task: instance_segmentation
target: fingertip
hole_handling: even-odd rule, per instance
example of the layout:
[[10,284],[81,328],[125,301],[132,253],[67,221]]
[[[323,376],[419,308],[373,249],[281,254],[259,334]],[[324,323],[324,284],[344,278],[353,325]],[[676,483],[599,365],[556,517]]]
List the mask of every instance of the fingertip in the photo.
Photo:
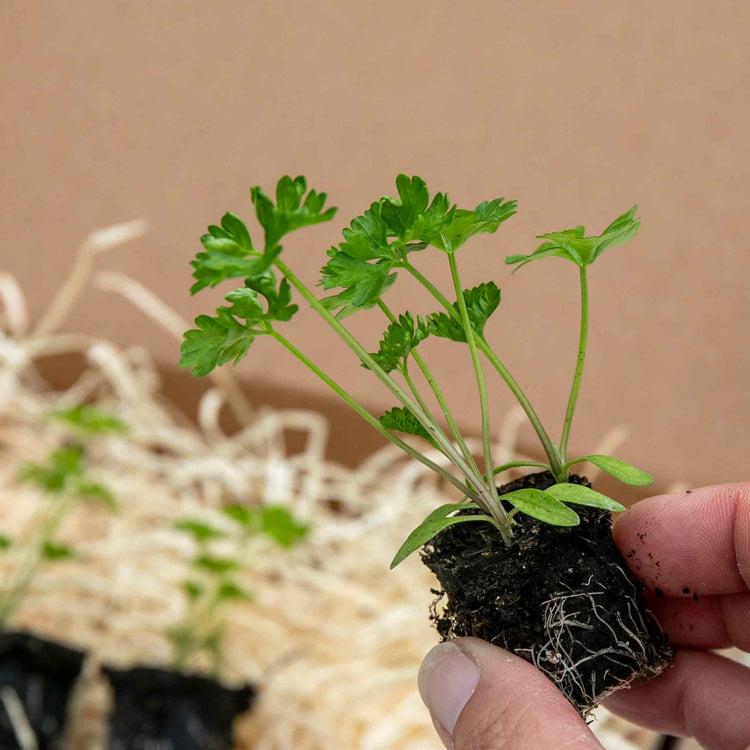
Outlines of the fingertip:
[[614,526],[614,539],[633,573],[649,587],[660,590],[668,596],[683,596],[737,593],[748,590],[741,573],[750,563],[750,483],[711,486],[675,494],[655,496],[641,501],[622,513]]
[[480,750],[501,747],[552,747],[570,745],[576,747],[601,747],[577,711],[551,682],[536,668],[516,655],[476,638],[461,638],[454,641],[455,647],[466,655],[467,659],[479,667],[479,680],[469,699],[458,716],[452,732],[452,741],[456,749],[469,748]]

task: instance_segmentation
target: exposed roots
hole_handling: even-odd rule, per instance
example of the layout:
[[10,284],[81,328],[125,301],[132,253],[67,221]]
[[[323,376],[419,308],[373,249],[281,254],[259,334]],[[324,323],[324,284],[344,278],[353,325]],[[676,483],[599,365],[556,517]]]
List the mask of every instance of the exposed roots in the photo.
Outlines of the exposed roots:
[[[632,589],[632,597],[623,601],[625,614],[618,610],[612,618],[610,611],[600,604],[607,591],[590,576],[583,592],[562,592],[543,602],[544,640],[530,648],[517,651],[544,673],[567,695],[580,695],[584,703],[593,706],[613,692],[627,685],[644,670],[655,674],[662,670],[653,665],[657,654],[647,636],[648,628],[638,606],[637,591],[630,578],[618,564],[610,563],[610,569],[619,571]],[[587,645],[586,631],[598,630],[600,643],[604,638],[604,645],[595,649]],[[597,670],[592,670],[589,663],[597,661]]]

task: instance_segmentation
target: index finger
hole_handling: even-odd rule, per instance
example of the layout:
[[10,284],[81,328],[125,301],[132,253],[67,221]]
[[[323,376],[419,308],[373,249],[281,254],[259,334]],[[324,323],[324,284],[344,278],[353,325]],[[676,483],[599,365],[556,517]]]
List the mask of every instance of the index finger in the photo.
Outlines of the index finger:
[[732,594],[750,591],[750,482],[712,486],[678,494],[657,496],[639,502],[620,516],[614,527],[615,541],[634,574],[659,595],[674,596],[694,596],[706,594]]

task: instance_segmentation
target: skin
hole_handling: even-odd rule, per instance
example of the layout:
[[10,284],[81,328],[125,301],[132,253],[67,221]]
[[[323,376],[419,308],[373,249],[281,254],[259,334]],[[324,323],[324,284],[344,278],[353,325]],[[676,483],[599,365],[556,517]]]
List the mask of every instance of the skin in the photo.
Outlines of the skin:
[[[750,482],[709,487],[686,493],[653,497],[639,503],[618,517],[614,531],[615,540],[635,575],[649,587],[648,604],[668,634],[677,652],[675,667],[650,682],[639,682],[613,695],[604,703],[610,710],[638,724],[669,734],[694,738],[704,747],[725,750],[750,749],[750,669],[710,651],[733,646],[750,651]],[[583,720],[545,676],[517,656],[477,639],[463,638],[435,647],[426,658],[420,673],[420,691],[430,710],[438,733],[449,750],[496,750],[500,748],[601,748]]]

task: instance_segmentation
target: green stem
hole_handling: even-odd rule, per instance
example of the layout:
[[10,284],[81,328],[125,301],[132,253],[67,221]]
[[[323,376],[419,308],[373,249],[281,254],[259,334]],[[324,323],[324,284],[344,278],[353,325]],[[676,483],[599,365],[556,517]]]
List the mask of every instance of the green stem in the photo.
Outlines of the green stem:
[[[273,263],[287,279],[359,358],[394,395],[404,406],[410,410],[427,431],[447,457],[464,475],[466,479],[480,488],[482,487],[482,477],[475,472],[453,446],[449,439],[440,428],[404,390],[386,373],[352,335],[321,303],[284,262],[277,258]],[[485,501],[491,500],[490,496],[485,496]]]
[[[509,525],[507,519],[507,514],[498,500],[497,490],[492,473],[491,434],[489,405],[486,385],[471,323],[466,306],[454,251],[448,253],[452,278],[457,297],[457,303],[470,352],[479,392],[482,432],[483,454],[486,478],[492,494],[495,506],[493,516],[509,533]],[[506,538],[505,532],[502,538]]]
[[[439,405],[453,437],[470,466],[480,475],[479,469],[457,425],[444,395],[431,371],[422,357],[416,350],[412,350],[410,353],[429,385]],[[378,299],[378,305],[391,322],[395,322],[396,318],[383,299]],[[413,388],[415,395],[418,399],[418,395]]]
[[512,468],[523,467],[536,467],[545,469],[549,471],[551,467],[547,464],[539,462],[515,461],[498,466],[493,469],[493,475],[496,475]]
[[0,602],[0,629],[4,628],[10,618],[18,608],[29,589],[35,575],[42,561],[42,551],[45,545],[51,541],[65,516],[76,499],[73,493],[69,492],[58,501],[42,526],[41,531],[36,543],[30,544],[18,566],[16,574],[7,591]]
[[388,440],[424,465],[431,469],[455,486],[463,493],[476,501],[477,493],[471,490],[463,483],[437,464],[424,456],[411,446],[386,429],[375,417],[348,394],[345,390],[286,338],[272,329],[269,334],[273,337],[305,365],[355,411],[362,418]]
[[[588,333],[588,286],[586,266],[580,266],[581,297],[581,321],[578,354],[574,377],[568,402],[560,444],[560,452],[563,465],[567,460],[567,449],[573,418],[575,411],[583,374],[586,353]],[[563,480],[567,477],[567,469],[561,468],[564,473]]]
[[[499,358],[491,348],[484,337],[480,336],[476,340],[477,347],[485,355],[492,366],[496,369],[518,401],[524,410],[542,445],[555,475],[559,474],[563,462],[537,414],[523,391]],[[443,294],[420,272],[408,262],[404,261],[401,266],[414,277],[444,308],[449,315],[460,322],[453,306]]]

